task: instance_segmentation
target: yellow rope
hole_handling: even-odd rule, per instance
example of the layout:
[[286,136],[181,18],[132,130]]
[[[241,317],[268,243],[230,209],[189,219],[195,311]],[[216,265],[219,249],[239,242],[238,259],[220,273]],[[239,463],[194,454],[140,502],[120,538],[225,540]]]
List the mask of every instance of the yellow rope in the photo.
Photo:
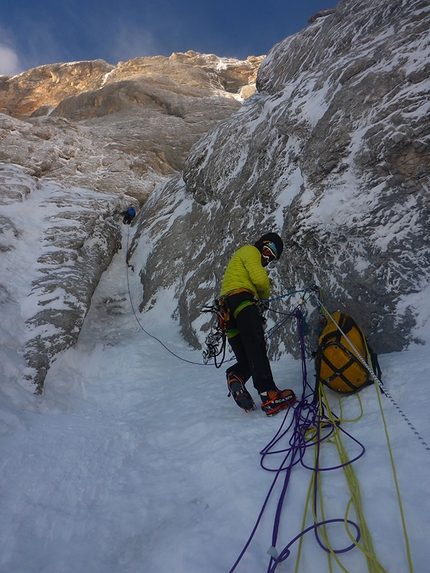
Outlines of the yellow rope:
[[[321,420],[323,413],[323,404],[325,409],[325,414],[333,427],[333,433],[327,441],[335,445],[351,497],[347,504],[344,516],[345,531],[354,544],[362,553],[366,560],[368,573],[386,573],[386,571],[378,561],[363,511],[360,487],[353,466],[349,461],[349,457],[342,441],[342,432],[338,429],[338,424],[348,422],[342,418],[342,409],[340,405],[340,421],[335,417],[330,409],[324,387],[320,384],[319,393],[319,414]],[[314,523],[323,522],[326,518],[321,480],[322,476],[320,472],[317,486],[315,482],[316,473],[312,472],[307,495],[302,522],[302,531],[305,527],[310,505]],[[339,556],[335,551],[330,543],[326,525],[320,525],[318,530],[328,552],[327,556],[329,573],[333,572],[334,561],[344,573],[348,573]],[[358,543],[349,528],[348,519],[352,507],[355,512],[355,519],[360,531],[361,539]],[[303,536],[299,541],[298,552],[295,569],[295,573],[298,573],[303,543]],[[315,491],[315,487],[318,487],[317,495],[320,517],[318,517],[311,501]],[[351,421],[355,421],[361,418],[363,414],[362,402],[357,394],[360,410],[356,419]],[[314,464],[317,465],[317,448],[314,448]],[[317,440],[317,433],[314,429],[314,439]]]
[[[342,433],[337,426],[329,405],[324,387],[320,384],[320,403],[324,404],[328,413],[328,417],[334,428],[334,432],[330,439],[335,444],[342,467],[344,475],[351,497],[348,503],[345,514],[345,524],[347,533],[358,549],[363,552],[367,561],[368,571],[372,573],[380,571],[385,571],[379,563],[377,559],[370,532],[368,528],[364,514],[359,483],[354,470],[354,465],[349,463],[350,460],[342,440]],[[355,512],[357,523],[359,527],[361,535],[361,543],[356,542],[354,537],[351,534],[347,522],[349,511],[352,506]],[[360,405],[360,418],[362,414],[362,406],[360,397],[357,395]],[[341,418],[341,423],[347,422]]]

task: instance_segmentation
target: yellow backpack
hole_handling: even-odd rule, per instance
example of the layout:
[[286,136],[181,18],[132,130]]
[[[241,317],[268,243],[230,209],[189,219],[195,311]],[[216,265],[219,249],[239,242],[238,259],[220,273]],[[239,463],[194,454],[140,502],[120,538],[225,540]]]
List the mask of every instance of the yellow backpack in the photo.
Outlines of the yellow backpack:
[[343,394],[352,394],[373,383],[374,379],[365,364],[379,376],[380,372],[376,354],[371,350],[361,329],[351,317],[338,311],[332,314],[318,339],[318,348],[315,354],[316,380],[316,388],[320,381],[335,392]]

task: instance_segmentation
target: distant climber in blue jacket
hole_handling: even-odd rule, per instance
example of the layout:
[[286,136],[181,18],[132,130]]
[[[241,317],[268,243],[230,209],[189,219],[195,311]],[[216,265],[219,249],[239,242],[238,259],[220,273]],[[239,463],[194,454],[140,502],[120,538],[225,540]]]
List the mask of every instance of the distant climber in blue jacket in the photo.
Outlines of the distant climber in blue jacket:
[[132,206],[131,205],[127,211],[123,213],[124,217],[123,218],[123,223],[126,224],[131,224],[131,223],[134,218],[136,214],[135,208]]

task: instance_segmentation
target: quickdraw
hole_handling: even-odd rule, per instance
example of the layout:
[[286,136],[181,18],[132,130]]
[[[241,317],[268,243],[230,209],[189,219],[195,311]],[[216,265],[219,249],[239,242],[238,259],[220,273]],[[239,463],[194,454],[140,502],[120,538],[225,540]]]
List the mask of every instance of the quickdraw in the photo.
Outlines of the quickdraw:
[[[207,364],[212,358],[216,368],[220,368],[224,361],[226,350],[227,328],[227,322],[230,316],[230,312],[225,302],[225,296],[220,299],[216,299],[213,305],[205,307],[201,310],[204,312],[209,312],[213,313],[215,319],[205,340],[205,348],[202,354],[204,363]],[[221,360],[217,361],[219,356],[221,356]]]
[[[205,340],[205,348],[202,353],[204,365],[213,359],[216,368],[220,368],[225,359],[227,335],[227,324],[230,320],[235,317],[242,305],[239,305],[232,314],[228,300],[232,295],[248,292],[246,289],[237,289],[227,293],[218,299],[215,299],[212,306],[207,306],[202,309],[203,312],[210,312],[214,314],[215,319]],[[264,304],[259,304],[259,310],[263,320],[264,318],[262,314],[268,307]],[[244,300],[244,304],[253,304],[255,301]],[[222,356],[221,361],[216,361],[221,354]]]

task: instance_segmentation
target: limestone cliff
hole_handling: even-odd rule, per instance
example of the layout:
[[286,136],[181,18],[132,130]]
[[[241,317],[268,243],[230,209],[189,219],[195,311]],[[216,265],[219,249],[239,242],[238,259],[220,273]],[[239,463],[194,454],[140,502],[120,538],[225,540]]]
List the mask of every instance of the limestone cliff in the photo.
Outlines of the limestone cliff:
[[263,57],[250,57],[244,61],[191,52],[175,53],[168,57],[161,56],[136,58],[113,66],[101,60],[47,65],[36,68],[12,77],[0,76],[0,115],[0,161],[22,165],[38,178],[51,177],[68,185],[77,185],[98,191],[116,193],[123,192],[141,202],[147,198],[156,185],[180,170],[191,147],[208,130],[240,108],[243,100],[255,90],[255,77]]

